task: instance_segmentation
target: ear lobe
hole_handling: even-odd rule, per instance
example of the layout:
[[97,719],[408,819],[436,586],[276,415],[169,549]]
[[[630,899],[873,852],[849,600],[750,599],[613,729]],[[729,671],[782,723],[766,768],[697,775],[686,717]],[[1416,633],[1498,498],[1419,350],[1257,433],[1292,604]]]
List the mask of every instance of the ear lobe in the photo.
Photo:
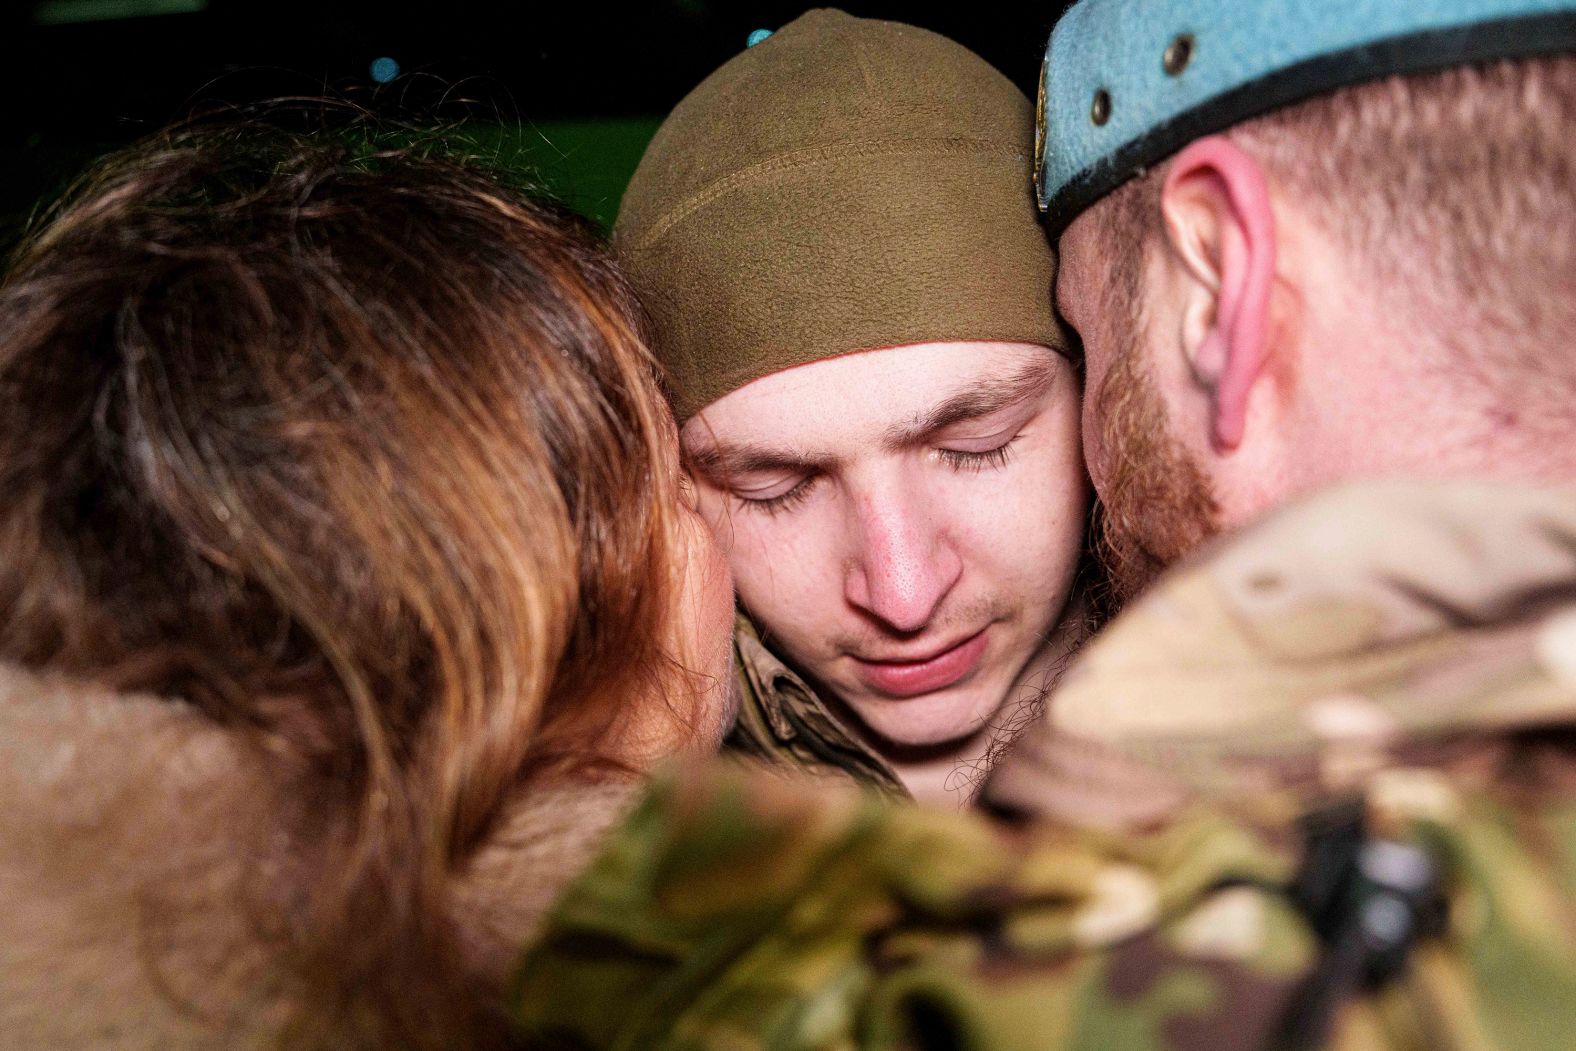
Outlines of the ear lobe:
[[1210,136],[1190,144],[1175,157],[1162,189],[1161,207],[1170,248],[1194,282],[1183,316],[1183,340],[1196,378],[1213,398],[1212,438],[1218,450],[1235,450],[1243,440],[1249,396],[1265,368],[1268,319],[1276,262],[1274,215],[1266,181],[1259,163],[1224,136]]

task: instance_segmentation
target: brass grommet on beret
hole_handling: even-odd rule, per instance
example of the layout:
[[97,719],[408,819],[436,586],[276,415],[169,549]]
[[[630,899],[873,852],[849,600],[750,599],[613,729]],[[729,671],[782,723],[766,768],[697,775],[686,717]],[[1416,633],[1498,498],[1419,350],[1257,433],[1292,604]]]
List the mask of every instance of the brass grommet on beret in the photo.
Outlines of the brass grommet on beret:
[[1194,48],[1194,39],[1191,34],[1183,33],[1174,38],[1163,53],[1162,64],[1165,72],[1172,76],[1179,75],[1189,64]]
[[1102,87],[1096,91],[1093,98],[1090,115],[1091,121],[1098,126],[1106,124],[1110,117],[1112,104],[1109,92]]

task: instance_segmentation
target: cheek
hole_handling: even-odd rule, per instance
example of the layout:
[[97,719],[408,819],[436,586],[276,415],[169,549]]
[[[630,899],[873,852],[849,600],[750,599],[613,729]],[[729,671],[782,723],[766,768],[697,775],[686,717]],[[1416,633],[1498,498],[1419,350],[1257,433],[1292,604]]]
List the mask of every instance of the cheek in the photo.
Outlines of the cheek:
[[962,511],[955,523],[956,534],[965,538],[972,558],[981,568],[988,567],[998,580],[1018,579],[1026,589],[1056,592],[1075,570],[1082,551],[1090,494],[1081,452],[1078,405],[1070,401],[1054,417],[1044,421],[1010,467],[992,480],[987,474],[974,479],[974,492],[958,492],[950,504]]
[[986,544],[975,547],[981,582],[989,585],[1031,614],[1031,624],[1037,615],[1053,619],[1067,601],[1084,552],[1090,490],[1080,463],[1075,469],[1042,476],[1043,483],[1001,507],[1001,517],[1013,520]]
[[730,634],[733,582],[729,564],[706,521],[697,512],[681,510],[682,550],[684,559],[682,592],[687,616],[699,632],[699,649],[703,655],[710,655],[719,648],[717,640]]
[[1104,355],[1090,349],[1086,342],[1086,393],[1081,405],[1081,437],[1083,454],[1089,474],[1098,490],[1103,483],[1106,471],[1104,444],[1102,438],[1104,431],[1104,407],[1101,395],[1106,383],[1109,367]]
[[[708,541],[705,577],[703,583],[703,601],[710,623],[723,625],[723,635],[731,634],[732,613],[734,602],[734,584],[729,563],[719,545]],[[700,529],[707,528],[698,523]]]
[[699,744],[708,747],[718,744],[735,716],[732,685],[733,582],[728,562],[701,517],[693,512],[684,511],[686,560],[684,582],[685,631],[689,636],[679,648],[689,650],[689,668],[701,676],[704,692],[698,700],[704,718],[700,720]]
[[706,518],[720,537],[727,536],[727,542],[720,545],[730,567],[739,599],[752,615],[784,640],[814,634],[842,607],[840,565],[835,524],[823,508],[808,508],[774,517],[744,509],[724,508]]
[[737,541],[729,497],[712,485],[696,482],[697,513],[711,535],[714,544],[724,558],[730,557]]
[[1104,447],[1102,439],[1102,430],[1103,422],[1098,411],[1091,404],[1084,408],[1082,419],[1082,435],[1088,473],[1096,489],[1103,489],[1107,479]]
[[735,691],[731,688],[733,667],[734,589],[727,562],[713,546],[713,557],[708,576],[710,584],[706,598],[710,634],[714,641],[706,670],[718,687],[713,701],[718,711],[718,741],[737,716]]

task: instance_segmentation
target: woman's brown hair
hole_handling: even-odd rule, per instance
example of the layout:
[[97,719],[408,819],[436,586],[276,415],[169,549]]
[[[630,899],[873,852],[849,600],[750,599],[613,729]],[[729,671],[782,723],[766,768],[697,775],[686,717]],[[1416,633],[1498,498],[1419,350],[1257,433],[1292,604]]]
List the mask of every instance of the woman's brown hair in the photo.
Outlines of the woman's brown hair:
[[380,149],[345,134],[306,135],[254,123],[172,132],[103,163],[16,253],[0,302],[0,660],[169,697],[246,736],[300,784],[301,809],[318,829],[303,917],[280,926],[306,991],[292,1043],[471,1046],[501,1031],[460,960],[444,889],[527,780],[595,770],[632,704],[667,696],[673,663],[660,648],[676,582],[674,439],[625,287],[581,226],[475,167],[425,147]]

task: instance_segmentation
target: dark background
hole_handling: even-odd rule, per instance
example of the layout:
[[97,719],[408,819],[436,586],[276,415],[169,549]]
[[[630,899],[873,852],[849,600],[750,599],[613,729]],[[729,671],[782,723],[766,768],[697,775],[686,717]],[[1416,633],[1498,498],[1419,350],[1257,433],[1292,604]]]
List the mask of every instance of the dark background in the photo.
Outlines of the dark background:
[[[740,49],[752,29],[780,27],[811,5],[729,0],[654,0],[644,3],[561,0],[555,3],[425,0],[0,0],[0,208],[0,246],[90,159],[196,109],[285,96],[347,96],[377,112],[406,119],[466,119],[482,143],[495,145],[584,212],[609,224],[625,183],[662,116],[693,86]],[[1047,34],[1065,3],[848,2],[849,13],[909,22],[952,36],[993,63],[1032,95]],[[372,62],[392,57],[401,73],[387,84],[373,81]]]

